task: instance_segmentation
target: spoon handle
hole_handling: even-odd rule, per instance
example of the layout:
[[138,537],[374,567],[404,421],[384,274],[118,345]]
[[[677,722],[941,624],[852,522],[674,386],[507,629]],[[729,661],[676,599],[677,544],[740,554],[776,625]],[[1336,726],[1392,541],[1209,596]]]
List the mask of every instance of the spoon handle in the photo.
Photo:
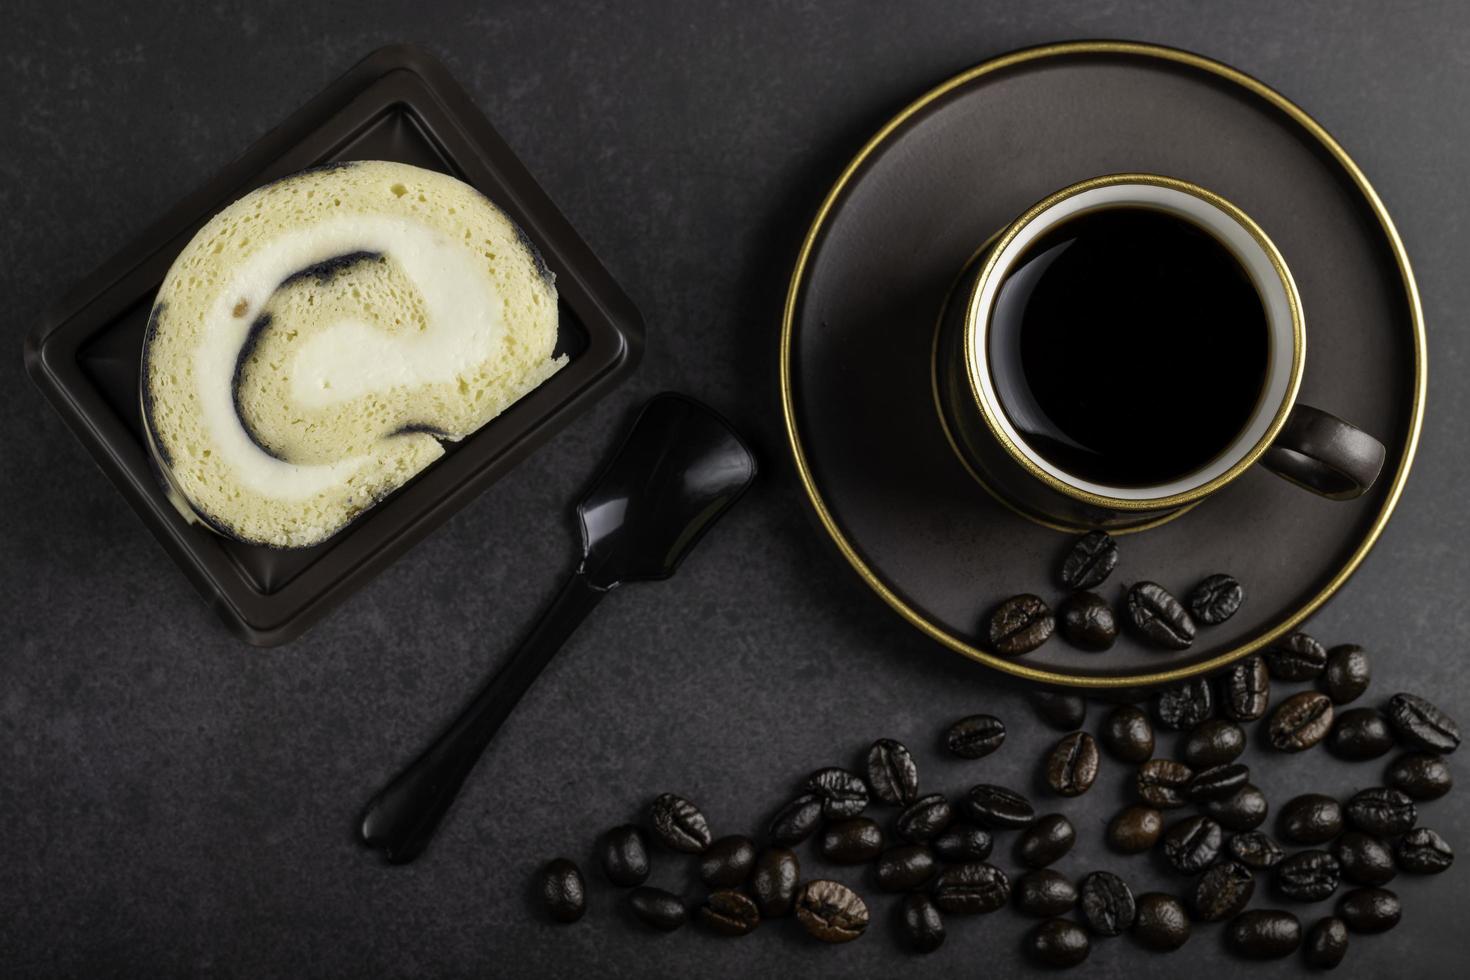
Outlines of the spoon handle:
[[510,661],[490,679],[454,722],[448,726],[433,744],[370,801],[364,812],[358,836],[366,846],[382,850],[390,863],[407,863],[423,851],[460,788],[500,726],[555,653],[607,592],[592,585],[580,570],[570,577]]

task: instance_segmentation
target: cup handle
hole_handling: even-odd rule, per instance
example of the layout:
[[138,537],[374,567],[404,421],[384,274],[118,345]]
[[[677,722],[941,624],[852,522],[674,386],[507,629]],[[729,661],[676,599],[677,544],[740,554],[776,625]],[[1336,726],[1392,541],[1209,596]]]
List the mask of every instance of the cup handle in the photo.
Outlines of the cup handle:
[[1273,443],[1260,458],[1263,466],[1291,482],[1329,499],[1346,500],[1359,497],[1371,487],[1381,470],[1386,454],[1385,446],[1375,438],[1336,416],[1304,404],[1296,404]]

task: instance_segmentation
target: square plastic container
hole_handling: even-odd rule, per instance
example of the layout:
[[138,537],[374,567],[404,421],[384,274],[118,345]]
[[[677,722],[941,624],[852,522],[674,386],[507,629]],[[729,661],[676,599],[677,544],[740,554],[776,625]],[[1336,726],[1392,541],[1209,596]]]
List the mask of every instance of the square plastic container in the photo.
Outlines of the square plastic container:
[[[632,371],[641,353],[644,326],[637,310],[462,89],[434,57],[413,46],[378,49],[256,143],[214,179],[177,205],[135,242],[88,277],[43,316],[25,345],[29,374],[196,587],[232,630],[254,645],[276,645],[296,637],[346,595],[442,522]],[[144,327],[155,295],[176,256],[213,213],[257,186],[314,165],[359,158],[398,161],[451,174],[481,190],[524,229],[557,277],[561,313],[557,350],[570,358],[563,370],[459,444],[449,442],[442,458],[327,542],[309,549],[280,550],[232,541],[184,520],[164,496],[145,445],[139,398],[139,375]]]

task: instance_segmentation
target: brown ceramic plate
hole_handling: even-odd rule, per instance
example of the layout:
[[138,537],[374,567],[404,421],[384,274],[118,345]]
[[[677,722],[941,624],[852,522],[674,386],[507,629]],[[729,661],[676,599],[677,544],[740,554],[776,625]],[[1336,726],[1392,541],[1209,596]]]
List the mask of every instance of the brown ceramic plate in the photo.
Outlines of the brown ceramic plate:
[[[1220,668],[1293,629],[1330,597],[1361,562],[1387,522],[1409,472],[1424,407],[1425,347],[1421,310],[1407,257],[1387,213],[1357,166],[1318,124],[1278,93],[1227,66],[1178,50],[1121,42],[1079,42],[1032,49],[997,58],[944,83],[903,110],[860,151],[823,202],[793,272],[783,326],[780,375],[786,424],[799,473],[822,526],[863,581],[910,623],[959,653],[1015,675],[1058,686],[1127,687],[1169,681]],[[937,316],[949,285],[980,243],[1048,192],[1088,177],[1122,171],[1156,172],[1188,179],[1222,194],[1252,215],[1283,252],[1304,298],[1308,343],[1301,399],[1354,422],[1386,443],[1389,459],[1375,488],[1356,502],[1323,501],[1257,468],[1177,520],[1120,539],[1122,561],[1100,591],[1116,604],[1130,581],[1153,579],[1182,596],[1207,574],[1226,571],[1240,578],[1249,596],[1238,614],[1224,625],[1205,627],[1187,652],[1161,652],[1126,635],[1104,655],[1075,650],[1058,637],[1030,655],[1006,660],[985,650],[982,625],[995,604],[1013,593],[1035,592],[1054,604],[1065,596],[1054,575],[1071,537],[1017,516],[989,497],[953,455],[936,418],[929,358]]]
[[[26,344],[26,362],[34,380],[201,593],[231,628],[254,645],[274,645],[296,636],[350,591],[437,526],[632,370],[642,348],[643,325],[636,309],[465,93],[434,58],[418,48],[394,45],[369,56],[245,152],[236,162],[178,205],[134,243],[78,286],[45,316]],[[304,168],[335,160],[386,159],[446,172],[478,188],[512,217],[533,241],[558,279],[560,323],[557,351],[569,356],[568,366],[480,430],[457,444],[424,472],[328,541],[311,549],[280,550],[232,541],[183,520],[161,491],[145,447],[139,400],[139,368],[145,323],[154,296],[175,256],[213,213],[251,189]]]

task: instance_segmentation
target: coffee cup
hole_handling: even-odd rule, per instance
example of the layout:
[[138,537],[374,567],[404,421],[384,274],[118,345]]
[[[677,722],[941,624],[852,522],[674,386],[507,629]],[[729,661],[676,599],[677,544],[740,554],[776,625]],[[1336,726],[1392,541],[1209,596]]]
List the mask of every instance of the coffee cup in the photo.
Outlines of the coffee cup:
[[1357,498],[1370,488],[1382,467],[1386,450],[1376,438],[1325,411],[1296,402],[1308,351],[1305,318],[1296,285],[1278,249],[1248,214],[1218,195],[1182,179],[1127,172],[1093,178],[1059,190],[1028,209],[979,248],[952,289],[938,324],[934,348],[934,392],[942,425],[960,459],[992,494],[1033,519],[1069,529],[1130,529],[1165,521],[1224,488],[1256,463],[1318,495],[1339,500]]

